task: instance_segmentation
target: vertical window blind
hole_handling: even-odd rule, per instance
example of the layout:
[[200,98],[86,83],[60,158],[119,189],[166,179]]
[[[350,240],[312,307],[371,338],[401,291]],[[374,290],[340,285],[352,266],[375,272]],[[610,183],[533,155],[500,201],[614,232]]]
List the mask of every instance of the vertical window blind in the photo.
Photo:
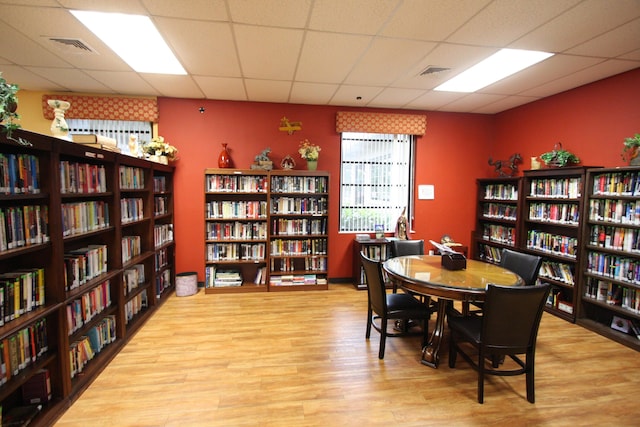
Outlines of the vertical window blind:
[[340,209],[340,232],[373,232],[380,228],[387,232],[394,231],[397,219],[406,207],[406,217],[411,218],[411,203],[413,167],[414,137],[409,135],[343,132],[341,142],[341,186]]
[[70,133],[83,134],[97,134],[107,136],[116,139],[118,147],[123,153],[134,154],[130,152],[128,141],[131,135],[137,136],[139,143],[152,140],[152,123],[143,121],[109,120],[77,119],[66,119]]

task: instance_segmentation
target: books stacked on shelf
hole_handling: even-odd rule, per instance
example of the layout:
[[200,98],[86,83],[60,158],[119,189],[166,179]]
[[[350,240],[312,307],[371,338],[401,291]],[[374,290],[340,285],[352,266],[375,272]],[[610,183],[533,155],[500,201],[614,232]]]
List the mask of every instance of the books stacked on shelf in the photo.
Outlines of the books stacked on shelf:
[[530,185],[530,197],[557,198],[567,199],[565,198],[577,199],[581,193],[581,177],[571,177],[569,178],[554,178],[532,179]]
[[260,285],[264,285],[266,282],[266,274],[267,274],[266,270],[266,266],[264,267],[259,267],[257,270],[256,276],[254,280],[254,284]]
[[173,224],[154,224],[154,247],[158,247],[168,242],[173,241]]
[[22,399],[25,404],[40,404],[50,402],[52,395],[50,373],[48,369],[40,369],[23,384],[21,388],[22,394]]
[[71,378],[73,378],[82,372],[85,366],[108,344],[114,342],[116,338],[116,320],[115,315],[110,315],[104,317],[101,321],[88,331],[86,335],[81,337],[77,340],[70,344],[69,353],[70,356]]
[[73,162],[64,160],[60,160],[60,171],[61,187],[60,189],[62,194],[71,194],[78,193],[82,194],[99,193],[103,193],[107,191],[106,173],[104,165],[99,165]]
[[66,306],[68,329],[68,334],[71,335],[112,304],[111,297],[110,282],[106,281],[83,295],[81,297],[74,300]]
[[593,182],[593,195],[609,195],[620,196],[622,195],[631,196],[640,194],[640,177],[636,171],[631,171],[627,172],[609,172],[595,175]]
[[164,292],[172,286],[171,275],[171,269],[164,269],[161,273],[156,275],[156,297],[159,299]]
[[144,289],[125,304],[125,323],[127,324],[139,313],[143,310],[148,307],[148,302],[147,291],[148,290]]
[[3,339],[0,343],[0,365],[2,365],[2,369],[0,369],[0,383],[6,382],[36,361],[48,351],[47,323],[46,318],[42,318],[28,327],[21,329],[15,333]]
[[215,273],[214,283],[214,287],[226,287],[241,286],[243,281],[239,270],[230,269],[228,270],[217,270]]
[[35,269],[21,270],[0,274],[0,326],[13,320],[45,304],[45,288],[44,269],[40,268],[33,268]]
[[26,154],[16,154],[0,153],[0,193],[7,194],[36,194],[40,193],[40,167],[38,158],[32,155]]
[[573,314],[573,306],[572,302],[566,300],[563,290],[557,287],[552,286],[546,302],[547,306],[549,306],[569,314]]
[[122,236],[122,260],[123,264],[127,262],[136,256],[140,255],[142,250],[142,245],[141,236]]
[[573,267],[563,263],[543,260],[539,273],[539,277],[544,278],[551,279],[562,282],[568,285],[575,286]]
[[128,294],[139,286],[144,284],[145,280],[144,264],[136,264],[129,268],[124,270],[123,275],[124,294],[127,295]]
[[61,207],[62,208],[63,228],[63,236],[68,236],[81,234],[101,229],[110,226],[108,202],[100,201],[91,201],[87,202],[63,203]]
[[4,251],[21,247],[49,242],[48,211],[47,205],[25,205],[24,207],[16,206],[4,208],[0,208],[0,251]]
[[121,149],[117,145],[117,140],[113,138],[102,135],[94,134],[71,134],[73,142],[96,148],[107,150],[120,153]]
[[140,168],[121,165],[119,168],[119,187],[124,190],[129,189],[129,190],[144,189],[145,185],[144,170]]
[[102,244],[88,246],[67,252],[64,259],[65,283],[65,289],[68,291],[79,287],[85,284],[89,281],[107,272],[107,246]]

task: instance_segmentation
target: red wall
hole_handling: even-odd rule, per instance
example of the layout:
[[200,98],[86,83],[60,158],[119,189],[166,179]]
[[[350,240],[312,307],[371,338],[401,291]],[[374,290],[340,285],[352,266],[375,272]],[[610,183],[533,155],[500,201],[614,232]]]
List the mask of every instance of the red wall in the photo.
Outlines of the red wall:
[[[416,215],[414,231],[409,237],[439,240],[443,234],[448,234],[461,243],[469,244],[475,213],[475,178],[496,176],[486,160],[491,156],[496,159],[507,158],[515,152],[520,152],[524,160],[521,169],[530,168],[530,157],[550,150],[559,141],[590,165],[614,166],[623,165],[620,155],[623,138],[640,131],[640,69],[630,72],[495,115],[488,115],[396,110],[370,110],[380,112],[422,113],[427,115],[427,133],[418,139],[417,152],[416,183],[435,185],[435,200],[416,200]],[[200,280],[204,280],[204,168],[217,167],[217,160],[223,143],[227,143],[235,168],[249,168],[255,156],[267,147],[271,148],[271,158],[277,166],[285,155],[290,154],[297,163],[296,169],[305,169],[305,163],[296,152],[299,142],[306,138],[322,147],[317,168],[331,172],[330,205],[330,246],[329,279],[347,278],[351,276],[353,234],[338,234],[340,139],[335,130],[335,112],[340,111],[368,111],[363,109],[301,105],[159,98],[159,133],[180,150],[175,175],[175,226],[177,250],[177,271],[197,271]],[[290,135],[277,129],[282,116],[302,123],[302,131]],[[205,108],[204,114],[199,112],[200,106]]]

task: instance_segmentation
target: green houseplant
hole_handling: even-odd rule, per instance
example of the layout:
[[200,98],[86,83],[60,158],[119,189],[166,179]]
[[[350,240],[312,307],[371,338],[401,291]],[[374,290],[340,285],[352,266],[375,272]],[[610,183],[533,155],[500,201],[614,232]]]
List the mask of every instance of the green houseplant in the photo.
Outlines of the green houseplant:
[[631,165],[636,165],[640,164],[639,149],[640,151],[640,134],[636,133],[633,137],[628,137],[624,139],[623,143],[622,158]]
[[4,126],[6,130],[7,136],[10,139],[13,130],[20,128],[19,124],[13,121],[20,118],[17,112],[18,103],[17,94],[19,89],[18,85],[7,83],[0,71],[0,121]]
[[557,167],[564,167],[571,163],[572,164],[576,164],[580,162],[580,159],[574,154],[562,148],[562,144],[559,142],[555,144],[555,145],[553,150],[540,155],[540,159],[545,162],[546,166]]

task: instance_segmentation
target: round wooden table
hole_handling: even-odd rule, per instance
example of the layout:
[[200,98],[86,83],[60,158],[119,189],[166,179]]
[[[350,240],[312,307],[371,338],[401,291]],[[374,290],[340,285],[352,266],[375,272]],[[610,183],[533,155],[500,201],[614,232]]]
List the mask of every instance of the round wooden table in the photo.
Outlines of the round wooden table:
[[442,267],[441,256],[414,255],[392,258],[384,262],[383,267],[390,280],[409,293],[430,297],[438,298],[438,307],[435,327],[427,344],[422,351],[422,364],[437,368],[439,361],[439,351],[442,338],[447,310],[454,300],[468,302],[483,301],[488,283],[509,286],[518,286],[523,285],[522,279],[516,274],[506,269],[496,265],[474,260],[466,260],[466,269],[452,271]]

